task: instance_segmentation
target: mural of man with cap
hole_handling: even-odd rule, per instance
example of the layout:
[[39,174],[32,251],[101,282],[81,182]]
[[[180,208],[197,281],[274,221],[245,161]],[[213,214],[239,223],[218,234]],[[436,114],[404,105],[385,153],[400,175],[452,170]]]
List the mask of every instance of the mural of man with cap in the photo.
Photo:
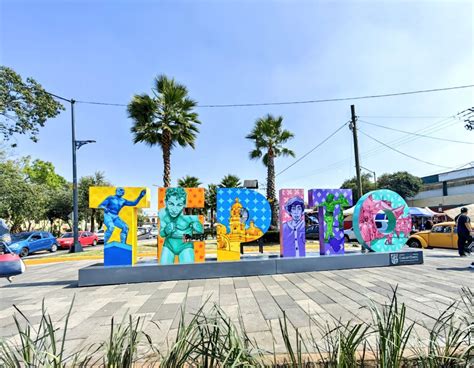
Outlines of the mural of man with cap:
[[285,204],[285,211],[291,216],[290,220],[284,223],[282,228],[283,256],[286,257],[305,257],[305,231],[304,208],[304,200],[300,197],[296,196],[289,199]]

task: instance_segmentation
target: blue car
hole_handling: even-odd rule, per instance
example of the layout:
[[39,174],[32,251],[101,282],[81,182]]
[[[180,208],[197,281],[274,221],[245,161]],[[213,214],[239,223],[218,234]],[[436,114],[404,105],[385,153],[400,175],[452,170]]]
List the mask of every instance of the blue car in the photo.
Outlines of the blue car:
[[12,240],[9,246],[10,250],[15,253],[19,255],[20,257],[24,257],[30,254],[38,251],[47,250],[51,252],[56,252],[58,248],[58,244],[55,237],[51,233],[47,232],[39,231],[35,231],[33,232],[25,232],[11,235]]

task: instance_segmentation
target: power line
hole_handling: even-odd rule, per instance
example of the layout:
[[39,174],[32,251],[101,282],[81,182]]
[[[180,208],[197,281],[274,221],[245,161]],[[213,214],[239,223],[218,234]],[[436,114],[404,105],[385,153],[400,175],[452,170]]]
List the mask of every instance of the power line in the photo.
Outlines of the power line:
[[360,115],[357,117],[368,118],[387,119],[433,119],[450,118],[454,116],[408,116],[410,115],[404,116],[378,116]]
[[[429,125],[423,128],[416,130],[415,133],[425,133],[429,132],[432,133],[446,128],[452,125],[460,123],[457,121],[451,124],[451,121],[456,118],[450,117],[451,118],[444,119]],[[410,136],[409,134],[405,134],[405,136],[400,137],[388,143],[392,146],[397,145],[395,146],[400,146],[411,142],[420,138],[416,136]],[[362,157],[363,156],[367,157],[386,149],[383,147],[376,147],[362,153]]]
[[452,167],[449,167],[436,164],[418,158],[410,155],[402,151],[400,151],[377,139],[371,136],[359,129],[358,130],[359,132],[365,136],[392,150],[398,153],[415,160],[426,164],[439,167],[448,169],[452,169]]
[[277,176],[281,174],[289,169],[309,155],[311,153],[322,145],[330,139],[335,135],[349,123],[346,122],[343,124],[337,129],[322,141],[315,146],[309,151],[302,156],[290,165],[276,174],[275,176]]
[[[309,100],[292,101],[274,102],[252,103],[221,104],[196,105],[200,108],[219,108],[242,107],[270,106],[304,104],[309,104],[329,102],[335,102],[366,99],[389,97],[408,95],[453,90],[469,88],[474,87],[474,85],[465,85],[461,86],[447,87],[442,88],[421,90],[372,95],[337,98],[332,98]],[[78,100],[77,103],[96,105],[108,106],[125,107],[129,105],[125,104],[93,101]]]
[[416,136],[426,138],[443,141],[446,141],[456,143],[474,145],[474,142],[461,141],[444,138],[438,137],[429,136],[429,135],[420,134],[413,132],[406,131],[398,129],[392,128],[374,123],[373,123],[359,119],[358,121],[367,124],[375,126],[389,130],[399,132]]
[[[416,133],[421,132],[429,131],[434,132],[444,129],[455,124],[460,124],[460,121],[456,120],[453,124],[451,120],[459,118],[465,114],[470,111],[467,109],[454,115],[436,122],[417,130]],[[326,171],[334,169],[335,166],[346,163],[351,160],[353,161],[353,155],[350,157],[346,157],[345,159],[339,160],[328,165],[314,170],[309,173],[309,174],[290,179],[296,181],[300,179],[314,176]],[[420,138],[415,136],[416,137],[404,137],[398,138],[388,143],[388,144],[392,146],[394,145],[399,146],[410,142]],[[361,153],[361,157],[365,158],[372,156],[377,153],[387,150],[387,147],[376,147]],[[406,136],[413,133],[405,133]],[[286,180],[283,182],[287,182],[290,180]]]
[[[416,132],[432,131],[438,131],[442,129],[446,128],[452,125],[461,123],[458,121],[453,122],[455,123],[450,123],[454,117],[449,117],[449,118],[441,120],[418,130]],[[304,178],[316,175],[322,172],[328,171],[341,164],[347,163],[349,160],[353,160],[353,154],[351,157],[347,157],[341,160],[339,160],[328,165],[317,169],[312,171],[307,175],[295,178],[295,180],[299,178]],[[387,143],[392,146],[394,145],[399,146],[420,138],[416,137],[401,137]],[[361,153],[361,157],[364,158],[370,157],[377,153],[387,150],[388,149],[382,146],[373,148]],[[459,113],[455,116],[461,115],[464,111]],[[438,127],[434,130],[433,127]],[[287,182],[288,180],[283,181]]]

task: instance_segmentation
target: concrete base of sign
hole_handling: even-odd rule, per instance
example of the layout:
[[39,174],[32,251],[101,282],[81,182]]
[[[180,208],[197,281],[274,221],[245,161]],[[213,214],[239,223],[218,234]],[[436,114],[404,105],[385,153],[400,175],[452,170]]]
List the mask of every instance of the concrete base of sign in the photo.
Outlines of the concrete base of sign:
[[207,261],[203,263],[187,264],[159,265],[155,263],[139,263],[134,266],[110,266],[106,267],[102,264],[93,265],[79,270],[79,286],[92,286],[134,283],[216,278],[267,275],[301,272],[336,270],[405,265],[423,264],[423,252],[410,250],[392,253],[349,254],[337,256],[309,256],[305,258],[283,258],[263,256],[252,258],[246,258],[240,261],[223,262]]

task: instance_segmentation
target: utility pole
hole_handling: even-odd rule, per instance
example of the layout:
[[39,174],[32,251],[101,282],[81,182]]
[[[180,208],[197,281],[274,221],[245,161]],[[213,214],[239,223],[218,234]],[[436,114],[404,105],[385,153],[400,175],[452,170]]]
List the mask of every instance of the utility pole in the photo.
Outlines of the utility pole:
[[358,143],[357,132],[357,127],[356,123],[357,119],[355,113],[355,106],[351,104],[351,117],[350,130],[351,128],[353,134],[354,150],[355,160],[356,172],[357,184],[358,194],[359,198],[362,197],[362,184],[360,168],[359,155]]

